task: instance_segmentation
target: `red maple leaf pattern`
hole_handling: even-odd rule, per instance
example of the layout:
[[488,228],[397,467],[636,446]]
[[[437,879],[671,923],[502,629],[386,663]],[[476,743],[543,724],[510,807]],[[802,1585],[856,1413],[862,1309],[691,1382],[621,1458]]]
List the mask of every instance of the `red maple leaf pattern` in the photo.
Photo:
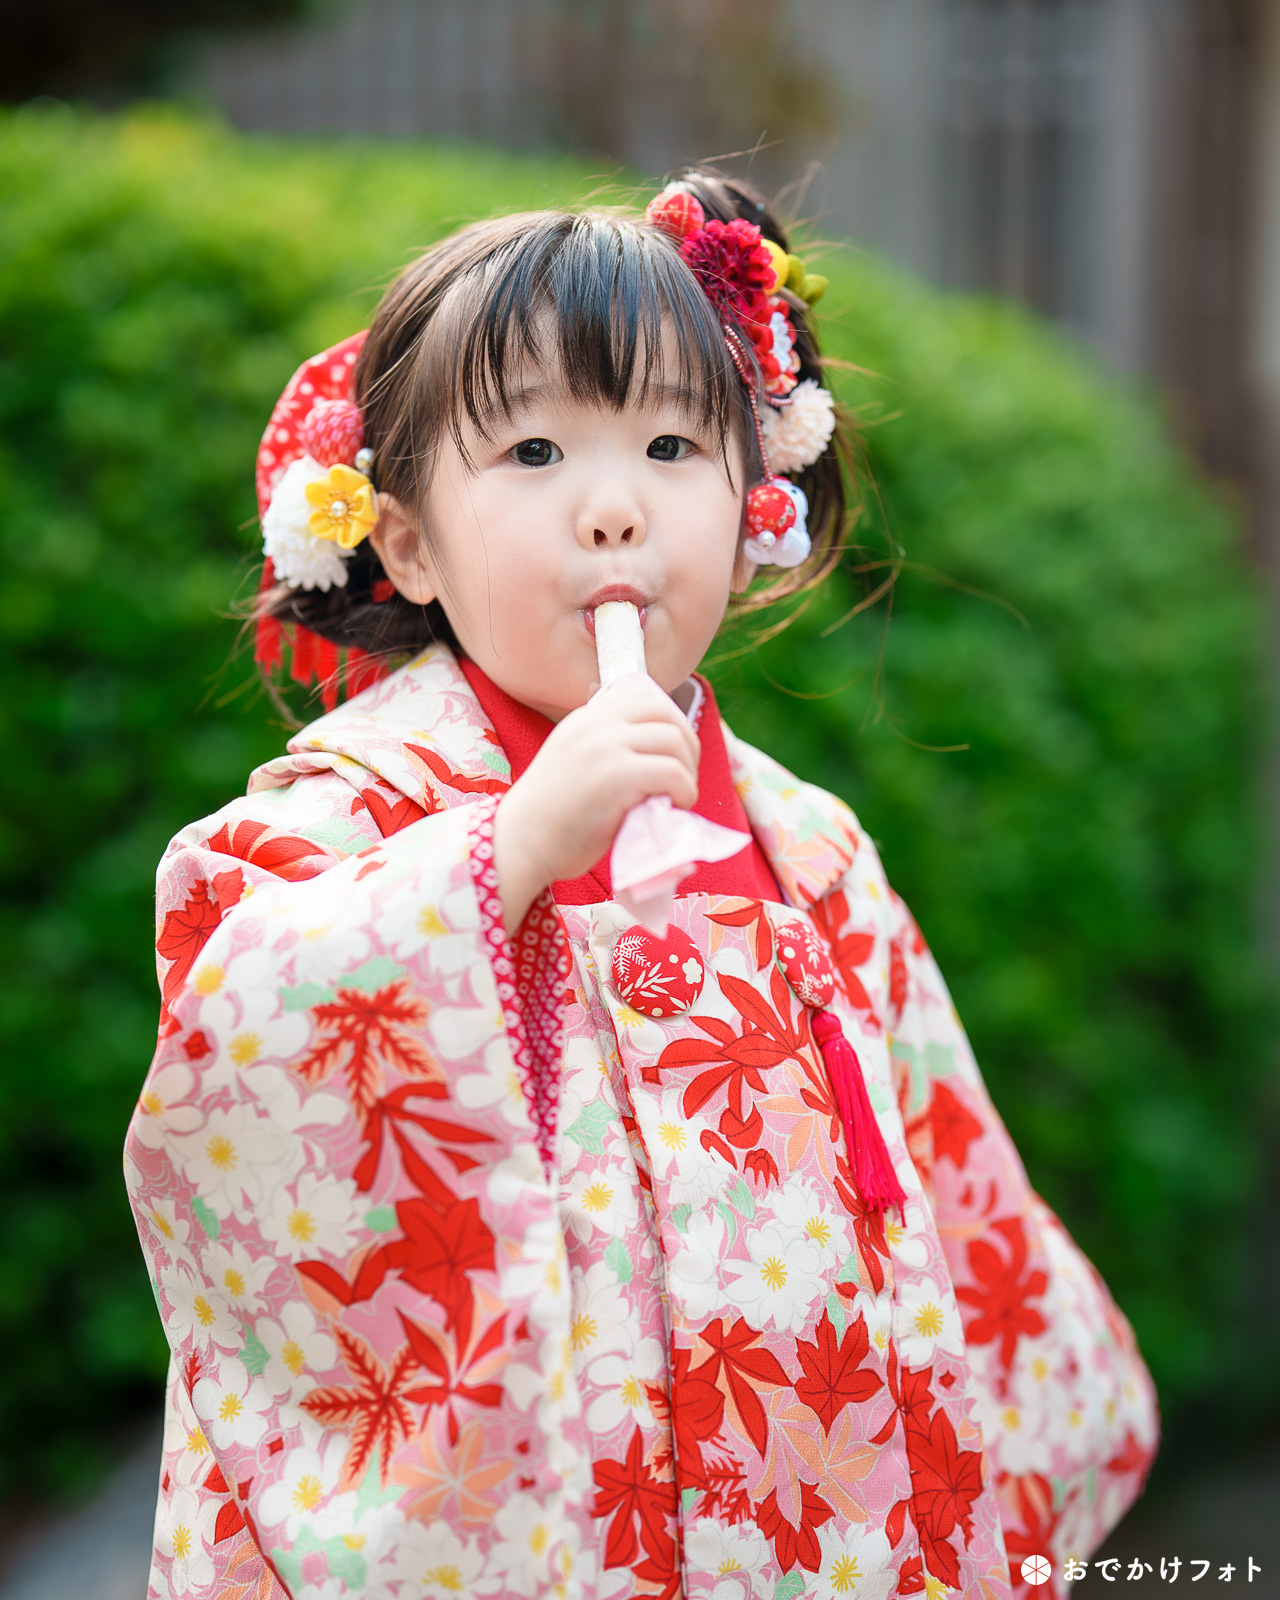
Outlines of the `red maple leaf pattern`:
[[965,1166],[969,1145],[983,1134],[983,1125],[964,1105],[955,1091],[942,1080],[932,1081],[932,1096],[928,1115],[932,1131],[934,1159],[946,1155],[959,1170]]
[[446,1330],[456,1330],[458,1346],[464,1349],[469,1341],[474,1307],[474,1292],[469,1272],[495,1269],[494,1236],[482,1218],[476,1198],[456,1199],[443,1210],[429,1200],[412,1199],[398,1203],[395,1211],[404,1236],[383,1246],[367,1257],[357,1277],[352,1299],[371,1298],[389,1270],[399,1270],[405,1282],[442,1305],[446,1315]]
[[772,926],[760,900],[750,900],[733,909],[722,909],[707,913],[707,920],[720,926],[739,927],[754,927],[753,948],[757,970],[761,969],[772,959],[774,943]]
[[[496,777],[472,778],[454,769],[436,752],[419,745],[405,743],[404,749],[419,759],[442,784],[458,792],[468,794],[501,794],[511,787],[509,779]],[[428,785],[424,785],[424,799],[434,798]],[[433,811],[439,808],[438,803],[428,808]]]
[[425,1000],[409,992],[409,980],[401,977],[371,995],[359,989],[338,988],[334,1001],[313,1006],[312,1014],[318,1025],[317,1036],[308,1051],[291,1066],[311,1087],[323,1082],[341,1061],[351,1096],[366,1132],[382,1080],[382,1061],[409,1077],[441,1077],[440,1070],[418,1034],[425,1024],[429,1009]]
[[826,942],[850,1003],[857,1008],[871,1013],[867,1021],[878,1026],[874,1005],[857,971],[869,961],[874,951],[876,936],[874,929],[843,931],[851,915],[845,891],[838,889],[823,897],[810,909],[813,920]]
[[498,1317],[477,1341],[463,1370],[458,1370],[451,1342],[439,1339],[398,1311],[398,1315],[418,1364],[432,1379],[406,1391],[405,1398],[430,1410],[436,1407],[445,1407],[449,1445],[456,1448],[461,1436],[456,1407],[463,1402],[481,1408],[501,1406],[504,1391],[501,1383],[467,1382],[467,1372],[480,1365],[502,1345],[505,1317]]
[[889,943],[889,999],[893,1016],[900,1020],[906,1003],[908,987],[908,975],[901,938],[896,936]]
[[312,1390],[299,1401],[302,1408],[324,1426],[348,1428],[352,1436],[338,1490],[357,1488],[377,1450],[382,1485],[387,1483],[391,1457],[397,1445],[410,1436],[414,1420],[405,1394],[418,1363],[409,1343],[395,1353],[388,1369],[367,1344],[337,1322],[331,1327],[345,1365],[355,1381],[354,1387],[324,1386]]
[[358,796],[352,803],[352,815],[359,808],[366,808],[383,837],[388,837],[427,815],[426,809],[408,796],[402,795],[388,786],[384,786],[391,799],[384,798],[378,787],[372,786],[360,791]]
[[400,1155],[403,1170],[414,1186],[448,1206],[454,1197],[451,1189],[438,1177],[408,1138],[408,1128],[420,1129],[430,1136],[432,1148],[438,1146],[457,1172],[469,1171],[480,1164],[476,1157],[446,1147],[450,1144],[472,1145],[495,1142],[493,1134],[409,1106],[410,1100],[443,1099],[448,1095],[444,1083],[433,1081],[425,1083],[410,1082],[375,1101],[366,1120],[367,1149],[353,1172],[358,1191],[367,1192],[374,1184],[386,1141],[385,1132],[389,1128]]
[[763,1334],[752,1328],[741,1316],[731,1323],[726,1319],[709,1323],[699,1336],[712,1350],[708,1360],[693,1370],[691,1376],[704,1378],[719,1387],[734,1406],[742,1432],[759,1452],[764,1453],[767,1440],[767,1423],[758,1390],[770,1387],[790,1387],[790,1380],[774,1355],[762,1345]]
[[[853,1223],[860,1274],[870,1283],[874,1294],[880,1294],[886,1280],[885,1267],[889,1254],[883,1211],[866,1204],[857,1194],[848,1169],[847,1156],[840,1159],[840,1168],[835,1181],[836,1192]],[[838,1293],[843,1286],[836,1284]]]
[[667,1519],[674,1516],[677,1504],[675,1481],[657,1479],[645,1461],[643,1435],[636,1426],[624,1461],[600,1460],[593,1464],[595,1487],[594,1516],[612,1518],[606,1537],[605,1564],[607,1568],[632,1566],[642,1541],[649,1558],[661,1573],[665,1556],[674,1562],[676,1544],[667,1529]]
[[691,1353],[687,1347],[674,1347],[671,1355],[669,1392],[660,1384],[646,1383],[646,1391],[655,1416],[662,1421],[669,1410],[675,1449],[691,1487],[705,1488],[707,1484],[701,1445],[715,1439],[723,1421],[725,1398],[704,1367],[691,1372]]
[[[1046,1554],[1066,1506],[1053,1511],[1055,1497],[1052,1484],[1040,1473],[1017,1477],[1002,1473],[998,1486],[1006,1550],[1009,1560],[1011,1581],[1015,1590],[1025,1595],[1044,1592],[1032,1589],[1021,1576],[1022,1560],[1029,1556]],[[1060,1592],[1055,1581],[1048,1593]]]
[[842,1339],[838,1339],[829,1313],[824,1312],[813,1341],[797,1340],[796,1353],[804,1375],[795,1382],[795,1394],[819,1417],[825,1433],[829,1433],[836,1416],[847,1405],[868,1400],[882,1387],[882,1381],[878,1374],[861,1366],[869,1353],[870,1344],[864,1318],[860,1315],[849,1324]]
[[994,1245],[981,1237],[968,1245],[968,1261],[979,1286],[961,1286],[956,1289],[957,1299],[979,1312],[965,1323],[966,1338],[972,1343],[982,1344],[1000,1340],[1000,1360],[1006,1374],[1011,1366],[1018,1339],[1025,1334],[1033,1336],[1044,1331],[1047,1323],[1041,1313],[1026,1302],[1044,1293],[1048,1285],[1047,1273],[1037,1269],[1023,1275],[1027,1264],[1028,1248],[1022,1219],[1015,1217],[996,1221],[992,1226],[1010,1248],[1007,1259]]
[[936,1401],[930,1387],[932,1367],[900,1368],[895,1348],[890,1348],[887,1382],[902,1421],[912,1488],[909,1510],[919,1539],[925,1567],[931,1575],[952,1587],[960,1586],[959,1552],[954,1541],[957,1531],[966,1549],[973,1534],[972,1507],[983,1488],[982,1451],[962,1451],[945,1407]]
[[701,1142],[736,1167],[734,1148],[745,1151],[743,1169],[765,1184],[779,1180],[773,1155],[759,1148],[764,1122],[758,1109],[746,1102],[746,1091],[765,1092],[765,1072],[787,1060],[796,1060],[812,1078],[812,1063],[806,1060],[811,1044],[807,1008],[798,1005],[797,1021],[790,1020],[794,998],[783,974],[775,967],[769,976],[770,997],[767,1001],[752,985],[728,973],[718,973],[716,982],[747,1025],[740,1034],[724,1019],[698,1014],[689,1020],[709,1037],[676,1039],[666,1047],[656,1063],[641,1070],[645,1082],[660,1082],[665,1071],[706,1065],[707,1069],[693,1077],[684,1090],[682,1104],[685,1115],[693,1115],[723,1090],[728,1101],[718,1118],[716,1133],[704,1129]]
[[784,1573],[798,1564],[809,1571],[818,1571],[821,1565],[821,1550],[816,1530],[836,1515],[833,1508],[819,1495],[815,1486],[801,1481],[801,1513],[799,1523],[794,1526],[785,1519],[778,1505],[776,1490],[772,1490],[757,1508],[755,1520],[763,1533],[773,1543],[777,1560]]
[[156,944],[157,953],[171,964],[164,976],[162,998],[166,1010],[181,989],[206,942],[231,907],[238,903],[244,888],[243,874],[238,868],[214,876],[212,882],[202,877],[195,880],[182,906],[166,913]]

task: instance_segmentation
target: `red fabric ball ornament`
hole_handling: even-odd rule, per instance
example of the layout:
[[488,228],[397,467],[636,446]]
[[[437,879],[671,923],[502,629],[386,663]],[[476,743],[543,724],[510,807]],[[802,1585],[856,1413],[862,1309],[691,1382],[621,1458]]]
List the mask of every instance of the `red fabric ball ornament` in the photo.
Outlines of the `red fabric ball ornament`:
[[795,504],[791,496],[783,489],[772,483],[763,483],[753,487],[748,493],[746,504],[746,525],[748,537],[758,538],[767,533],[779,538],[796,523],[797,516]]
[[354,465],[355,457],[364,444],[363,422],[359,407],[350,401],[341,399],[318,400],[309,413],[302,429],[302,441],[305,452],[322,465],[331,466],[337,464]]
[[692,939],[674,926],[669,926],[663,936],[657,936],[639,924],[622,934],[615,945],[612,958],[614,986],[623,1002],[642,1015],[655,1019],[670,1018],[687,1011],[698,999],[706,979],[703,961]]
[[646,209],[646,221],[679,241],[698,233],[705,225],[705,211],[696,196],[678,189],[665,190],[651,200]]
[[835,974],[828,951],[817,933],[808,923],[795,919],[776,928],[776,959],[788,983],[803,1003],[809,1008],[823,1008],[829,1005],[835,993]]

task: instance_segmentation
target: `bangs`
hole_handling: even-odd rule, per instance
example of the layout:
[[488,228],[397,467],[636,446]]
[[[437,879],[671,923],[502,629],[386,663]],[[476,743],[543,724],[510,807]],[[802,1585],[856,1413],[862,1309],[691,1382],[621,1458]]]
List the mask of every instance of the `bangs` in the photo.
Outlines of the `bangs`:
[[727,440],[734,434],[750,449],[749,409],[716,314],[673,242],[657,230],[623,217],[545,212],[505,219],[503,237],[450,281],[421,337],[413,383],[418,439],[434,439],[447,427],[465,458],[464,422],[487,440],[498,423],[508,421],[531,378],[551,376],[572,400],[617,410],[662,396],[711,429],[727,465]]

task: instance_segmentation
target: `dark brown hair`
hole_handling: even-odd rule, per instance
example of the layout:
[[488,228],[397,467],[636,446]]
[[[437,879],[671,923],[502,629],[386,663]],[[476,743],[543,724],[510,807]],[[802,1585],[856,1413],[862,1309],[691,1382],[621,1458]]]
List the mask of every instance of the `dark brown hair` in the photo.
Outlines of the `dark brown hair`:
[[[468,226],[426,251],[400,274],[382,298],[356,368],[355,379],[376,486],[409,507],[421,505],[437,442],[448,429],[461,447],[464,416],[483,434],[507,409],[510,380],[523,362],[555,360],[572,396],[617,408],[642,401],[651,385],[668,385],[714,429],[727,463],[727,441],[734,437],[744,450],[750,482],[762,473],[746,390],[730,359],[717,314],[671,238],[637,217],[603,210],[552,211],[511,216]],[[398,594],[375,602],[374,589],[386,576],[368,539],[348,562],[346,587],[307,591],[277,584],[260,602],[284,622],[298,622],[334,643],[380,655],[416,652],[436,640],[456,641],[438,600],[424,607]],[[738,599],[741,606],[762,606],[821,581],[838,561],[846,523],[845,448],[839,431],[819,461],[791,476],[809,496],[812,553],[805,563]],[[786,250],[786,235],[764,199],[748,186],[707,167],[681,173],[681,184],[698,198],[709,220],[746,219]],[[822,379],[822,369],[805,302],[785,292],[796,329],[801,378]],[[678,372],[663,372],[663,325],[674,325]]]

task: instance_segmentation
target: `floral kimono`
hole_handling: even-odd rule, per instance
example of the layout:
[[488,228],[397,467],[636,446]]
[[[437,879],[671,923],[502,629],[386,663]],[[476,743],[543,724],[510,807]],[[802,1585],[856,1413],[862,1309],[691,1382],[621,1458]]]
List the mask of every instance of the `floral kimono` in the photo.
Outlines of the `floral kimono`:
[[[724,790],[755,838],[737,893],[695,877],[660,940],[630,922],[609,893],[541,896],[512,940],[505,937],[492,850],[493,814],[517,761],[452,652],[439,645],[296,736],[232,804],[176,836],[159,869],[160,1043],[128,1134],[126,1176],[172,1356],[151,1596],[412,1600],[511,1595],[793,1600],[800,1596],[1005,1596],[1029,1554],[1061,1564],[1088,1555],[1138,1494],[1158,1433],[1152,1388],[1125,1320],[1056,1218],[1031,1191],[924,942],[850,810],[729,735],[706,699],[702,749],[724,752]],[[811,1017],[818,993],[854,1048],[906,1205],[882,1213],[861,1203]]]

